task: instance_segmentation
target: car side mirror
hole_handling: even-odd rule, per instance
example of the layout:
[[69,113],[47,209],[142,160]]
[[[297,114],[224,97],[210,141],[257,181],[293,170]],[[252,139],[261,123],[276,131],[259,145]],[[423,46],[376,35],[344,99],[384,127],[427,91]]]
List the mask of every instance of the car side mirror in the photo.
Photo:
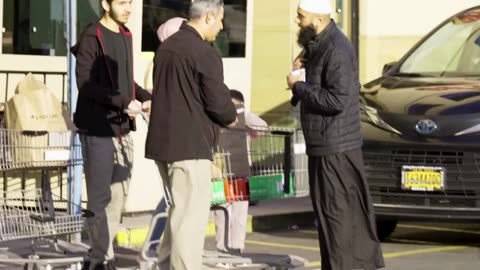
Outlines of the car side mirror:
[[386,63],[384,66],[382,71],[382,75],[386,75],[390,71],[399,63],[395,61],[395,62]]

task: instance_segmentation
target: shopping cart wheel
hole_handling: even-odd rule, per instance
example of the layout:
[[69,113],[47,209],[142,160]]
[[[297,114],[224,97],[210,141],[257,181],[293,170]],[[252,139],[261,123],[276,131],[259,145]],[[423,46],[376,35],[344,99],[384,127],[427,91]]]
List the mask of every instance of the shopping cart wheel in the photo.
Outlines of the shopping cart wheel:
[[70,266],[70,270],[82,270],[82,266],[81,262],[76,262],[78,263],[72,264]]
[[35,262],[31,262],[34,260],[37,260],[41,258],[36,254],[32,254],[34,255],[29,255],[28,258],[30,260],[32,260],[24,265],[24,270],[39,270],[38,266]]
[[153,262],[147,261],[142,261],[140,262],[139,263],[139,267],[135,269],[138,270],[159,270],[159,268],[157,264]]
[[35,263],[26,263],[23,268],[25,270],[39,270]]

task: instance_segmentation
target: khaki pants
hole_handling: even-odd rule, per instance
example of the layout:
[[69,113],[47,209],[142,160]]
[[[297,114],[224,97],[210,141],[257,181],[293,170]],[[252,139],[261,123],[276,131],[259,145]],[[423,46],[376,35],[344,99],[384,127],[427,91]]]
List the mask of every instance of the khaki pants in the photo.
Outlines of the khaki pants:
[[206,227],[208,222],[211,199],[211,160],[187,160],[170,163],[156,161],[156,163],[165,185],[171,197],[171,206],[168,214],[167,225],[164,232],[164,237],[159,249],[159,258],[158,262],[160,270],[197,270],[201,269]]
[[84,161],[84,171],[86,180],[87,196],[88,200],[87,209],[93,212],[95,216],[87,220],[87,224],[90,236],[92,250],[90,255],[91,259],[91,270],[97,264],[106,260],[110,260],[114,258],[113,245],[113,240],[118,230],[121,219],[121,214],[123,210],[128,189],[128,183],[130,179],[133,159],[133,143],[131,138],[128,134],[122,138],[110,137],[80,136]]
[[216,249],[225,251],[229,248],[244,250],[245,246],[246,229],[248,214],[248,201],[235,201],[219,205],[227,209],[228,215],[228,247],[225,246],[225,214],[223,210],[214,210],[216,229]]

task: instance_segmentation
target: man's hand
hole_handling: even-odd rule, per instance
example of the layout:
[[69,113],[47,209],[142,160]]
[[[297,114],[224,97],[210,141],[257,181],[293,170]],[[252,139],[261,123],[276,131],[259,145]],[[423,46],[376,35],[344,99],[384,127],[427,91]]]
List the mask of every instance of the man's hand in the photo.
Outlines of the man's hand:
[[226,126],[229,128],[232,128],[236,126],[236,125],[239,121],[238,116],[237,116],[234,122],[233,122]]
[[147,101],[146,101],[142,103],[142,111],[146,113],[149,117],[150,116],[151,110],[151,100]]
[[305,71],[304,69],[300,69],[298,70],[293,71],[288,75],[287,76],[287,81],[288,89],[292,89],[294,84],[299,81],[303,81],[305,77]]
[[135,118],[142,109],[142,107],[134,100],[130,102],[127,108],[128,114],[131,119]]
[[302,68],[303,68],[302,58],[299,56],[296,58],[295,59],[293,63],[292,70],[296,70]]

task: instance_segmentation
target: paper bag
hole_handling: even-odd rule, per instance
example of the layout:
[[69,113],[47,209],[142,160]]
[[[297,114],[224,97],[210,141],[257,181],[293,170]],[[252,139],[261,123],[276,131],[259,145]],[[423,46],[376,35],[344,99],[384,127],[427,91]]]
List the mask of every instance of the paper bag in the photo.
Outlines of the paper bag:
[[31,72],[18,84],[15,95],[6,103],[5,114],[5,123],[8,130],[8,144],[10,149],[8,167],[13,169],[16,168],[62,166],[66,165],[70,157],[70,151],[73,141],[73,134],[70,130],[76,130],[67,113],[63,110],[61,102],[57,100],[53,93],[41,82],[35,79]]
[[63,112],[62,105],[50,90],[41,82],[35,79],[33,75],[30,73],[17,85],[16,94],[7,102],[5,111],[6,123],[8,129],[34,131],[59,131],[68,130],[67,123],[71,130],[73,125],[70,119]]
[[218,153],[217,152],[214,156],[211,167],[212,173],[212,179],[216,179],[216,180],[225,178],[224,177],[224,175],[225,167],[224,169],[225,163],[224,157],[222,154]]

